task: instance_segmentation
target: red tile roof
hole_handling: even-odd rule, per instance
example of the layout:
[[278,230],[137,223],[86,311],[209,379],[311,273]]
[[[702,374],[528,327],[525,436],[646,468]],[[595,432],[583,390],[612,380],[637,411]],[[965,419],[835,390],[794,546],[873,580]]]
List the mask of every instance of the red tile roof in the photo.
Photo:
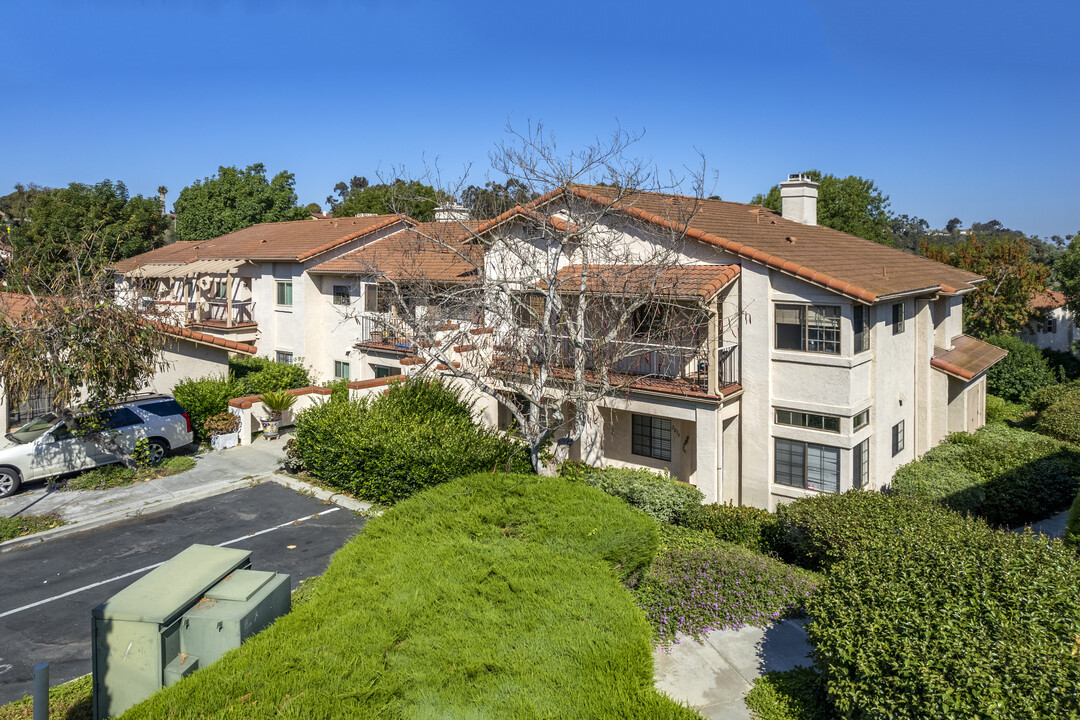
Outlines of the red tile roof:
[[950,351],[936,346],[930,362],[931,366],[961,380],[970,381],[1006,356],[1008,351],[967,335],[960,335],[952,339],[953,347]]
[[610,265],[570,265],[559,270],[555,279],[560,290],[565,289],[569,292],[577,292],[584,277],[586,292],[624,295],[654,294],[685,298],[695,298],[707,301],[732,281],[740,272],[739,265],[696,265],[674,266]]
[[155,321],[145,321],[151,326],[167,335],[192,341],[198,343],[221,347],[241,354],[252,355],[257,354],[257,347],[247,343],[241,343],[191,329]]
[[[767,266],[867,303],[882,301],[896,295],[920,292],[964,293],[971,290],[983,277],[822,226],[810,226],[784,219],[781,215],[760,206],[660,193],[630,192],[619,198],[616,187],[576,185],[568,189],[575,197],[592,201],[639,220],[670,229],[738,256]],[[526,209],[515,208],[480,226],[475,233],[485,233],[516,217],[533,215],[531,209],[559,200],[565,191],[556,189],[539,198]]]
[[34,298],[28,295],[18,293],[4,292],[0,292],[0,317],[8,318],[14,320],[18,319],[30,308],[34,306],[35,302]]
[[1050,292],[1041,293],[1033,297],[1028,306],[1031,311],[1036,313],[1050,311],[1062,307],[1066,304],[1067,299],[1064,293],[1056,291],[1048,291]]
[[314,273],[352,274],[376,276],[397,282],[418,279],[435,282],[462,282],[475,278],[478,265],[482,262],[482,246],[465,241],[472,228],[457,222],[429,222],[379,239],[347,254],[320,264],[309,270]]
[[128,272],[149,263],[189,262],[210,259],[235,259],[301,262],[372,233],[398,225],[405,227],[416,222],[396,215],[325,219],[314,219],[258,224],[207,241],[185,242],[183,249],[176,250],[174,255],[162,252],[164,248],[148,252],[116,263],[117,271]]

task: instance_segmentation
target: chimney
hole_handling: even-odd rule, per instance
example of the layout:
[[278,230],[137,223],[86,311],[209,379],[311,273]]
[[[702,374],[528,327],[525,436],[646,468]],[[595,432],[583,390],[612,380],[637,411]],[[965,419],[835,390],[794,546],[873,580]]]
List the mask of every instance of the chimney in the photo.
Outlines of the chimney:
[[780,190],[782,202],[782,216],[786,219],[795,221],[805,225],[817,225],[817,215],[818,183],[814,182],[809,176],[801,174],[789,174],[787,181],[780,183]]
[[435,220],[438,222],[467,222],[469,219],[469,209],[463,205],[451,204],[438,205],[435,209]]

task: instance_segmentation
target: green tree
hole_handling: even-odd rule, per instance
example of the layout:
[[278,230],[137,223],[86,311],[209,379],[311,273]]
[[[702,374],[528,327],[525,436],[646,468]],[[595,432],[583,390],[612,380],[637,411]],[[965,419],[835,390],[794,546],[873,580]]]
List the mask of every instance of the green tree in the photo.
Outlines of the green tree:
[[893,240],[893,246],[905,250],[917,251],[928,235],[929,225],[927,221],[916,216],[909,217],[906,213],[892,218],[890,224],[890,230]]
[[181,191],[174,205],[177,218],[177,230],[180,240],[207,240],[259,223],[305,219],[309,215],[304,208],[298,207],[293,174],[283,170],[268,180],[265,166],[260,162],[240,170],[234,166],[219,167],[217,175],[195,182]]
[[51,192],[50,188],[31,183],[27,186],[20,183],[15,183],[13,192],[0,197],[0,210],[10,216],[13,221],[23,220],[29,216],[29,210],[38,196]]
[[511,178],[502,184],[489,181],[482,187],[471,185],[462,192],[462,203],[469,208],[473,218],[480,219],[488,219],[496,217],[515,206],[527,204],[538,197],[537,193],[530,190],[528,186],[516,179]]
[[1074,314],[1075,321],[1080,325],[1080,232],[1071,238],[1071,240],[1064,254],[1060,256],[1055,265],[1055,271],[1059,285],[1066,296],[1068,307]]
[[342,183],[338,183],[335,189],[340,198],[335,201],[332,195],[327,198],[332,206],[332,212],[335,217],[349,217],[359,214],[396,214],[408,216],[420,221],[430,221],[434,219],[436,206],[451,199],[432,187],[415,180],[407,182],[399,179],[387,184],[369,185],[365,178],[354,177],[348,188]]
[[12,229],[11,238],[15,253],[13,275],[23,287],[40,290],[40,279],[53,277],[71,262],[73,245],[77,245],[76,268],[83,274],[91,273],[94,268],[150,250],[163,244],[163,235],[167,227],[158,198],[130,197],[124,183],[105,180],[95,185],[73,183],[67,187],[38,194],[29,210],[29,220]]
[[983,275],[987,280],[978,285],[975,290],[964,297],[964,330],[981,338],[996,335],[1012,335],[1022,331],[1030,320],[1029,303],[1036,293],[1045,292],[1049,270],[1046,266],[1030,260],[1026,241],[1011,237],[998,237],[984,241],[972,234],[967,241],[951,246],[923,244],[922,251],[928,258]]
[[[892,245],[888,196],[882,194],[873,181],[853,175],[843,178],[813,170],[802,173],[819,183],[819,197],[817,207],[818,224],[886,245]],[[779,212],[782,208],[779,185],[774,185],[767,193],[754,196],[751,202]]]

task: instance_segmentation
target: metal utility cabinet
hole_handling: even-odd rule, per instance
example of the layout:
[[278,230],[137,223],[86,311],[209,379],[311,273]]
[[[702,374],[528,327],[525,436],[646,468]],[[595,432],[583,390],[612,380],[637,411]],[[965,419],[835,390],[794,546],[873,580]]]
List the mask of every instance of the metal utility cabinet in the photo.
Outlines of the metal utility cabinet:
[[290,610],[289,575],[250,571],[250,551],[197,545],[191,546],[92,610],[93,702],[95,720],[116,717],[157,690],[207,665]]

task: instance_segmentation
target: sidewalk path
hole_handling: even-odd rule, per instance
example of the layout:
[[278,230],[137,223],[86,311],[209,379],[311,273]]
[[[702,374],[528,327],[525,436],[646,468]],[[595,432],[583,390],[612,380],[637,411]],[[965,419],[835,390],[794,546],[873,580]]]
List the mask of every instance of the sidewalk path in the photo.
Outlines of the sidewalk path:
[[678,645],[671,646],[668,650],[658,649],[654,652],[654,675],[657,689],[664,691],[677,701],[688,703],[709,720],[748,720],[752,716],[744,701],[755,679],[770,671],[791,669],[799,665],[812,666],[803,620],[781,620],[765,628],[751,627],[709,633],[701,644],[688,637],[681,637]]
[[0,516],[37,515],[55,511],[69,524],[59,528],[0,543],[0,552],[98,527],[131,517],[157,512],[182,504],[229,492],[269,480],[338,504],[352,510],[367,509],[367,504],[317,489],[277,473],[279,459],[285,458],[284,445],[289,436],[284,434],[275,440],[258,439],[253,443],[220,451],[210,451],[194,456],[197,465],[191,470],[163,478],[107,490],[49,491],[44,483],[35,483],[10,497],[0,500]]
[[[1057,515],[1025,527],[1030,527],[1032,531],[1050,536],[1059,539],[1063,538],[1067,525],[1069,512],[1067,511]],[[1023,531],[1023,528],[1018,529]]]

